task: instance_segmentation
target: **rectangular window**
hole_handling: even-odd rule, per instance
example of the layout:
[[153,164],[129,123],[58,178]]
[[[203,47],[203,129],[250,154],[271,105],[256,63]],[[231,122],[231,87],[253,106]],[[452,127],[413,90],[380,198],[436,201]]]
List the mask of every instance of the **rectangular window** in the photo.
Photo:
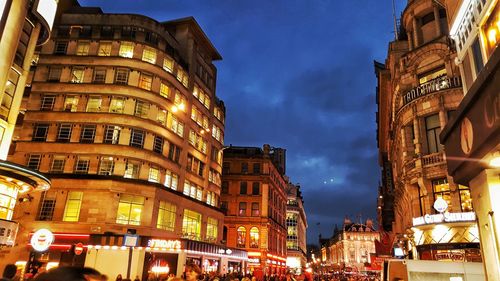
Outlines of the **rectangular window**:
[[181,137],[183,137],[184,127],[184,123],[183,123],[176,118],[173,114],[169,112],[168,118],[167,121],[167,128],[168,128]]
[[246,202],[240,202],[239,204],[239,208],[238,215],[241,216],[246,216],[246,211],[247,205],[246,207]]
[[148,117],[149,107],[150,107],[149,103],[140,100],[136,100],[134,115],[141,118],[146,118]]
[[170,143],[169,144],[169,150],[167,158],[172,161],[178,163],[179,163],[180,156],[181,152],[182,151],[180,147],[174,144]]
[[260,163],[254,163],[253,166],[253,174],[260,174],[261,172],[260,166],[261,167]]
[[116,223],[121,224],[140,225],[141,221],[141,217],[142,211],[144,207],[144,197],[124,194],[121,194],[119,203],[117,213]]
[[89,54],[89,50],[90,44],[88,41],[80,41],[77,43],[77,47],[76,54],[78,56],[86,56]]
[[131,38],[131,39],[135,38],[136,34],[136,27],[128,26],[123,26],[121,32],[121,37],[124,38]]
[[41,104],[40,109],[42,111],[50,111],[53,109],[56,97],[56,95],[43,95]]
[[170,231],[174,231],[175,229],[176,207],[176,205],[164,201],[160,201],[159,208],[157,224],[157,228]]
[[38,141],[38,142],[42,141],[46,141],[46,139],[48,132],[49,128],[49,124],[35,124],[34,128],[32,141]]
[[125,168],[124,178],[138,179],[139,177],[140,164],[139,162],[131,161],[127,160],[127,162]]
[[134,49],[134,43],[130,42],[121,42],[119,50],[119,56],[128,58],[132,58],[133,57]]
[[176,174],[167,169],[166,172],[164,185],[169,188],[175,190],[177,190],[178,184],[178,180],[179,176]]
[[248,163],[244,162],[242,163],[241,164],[241,173],[246,174],[248,173]]
[[117,70],[116,68],[114,82],[116,84],[128,84],[129,70],[130,69],[119,68]]
[[105,175],[109,176],[113,174],[114,168],[114,161],[113,157],[105,156],[107,157],[101,157],[99,164],[99,168],[98,173],[100,175]]
[[221,184],[221,176],[219,172],[214,169],[210,168],[209,171],[209,182],[210,182],[218,186],[222,185]]
[[182,228],[182,237],[185,238],[192,240],[200,240],[201,238],[201,214],[195,212],[188,209],[184,209]]
[[160,180],[160,172],[158,168],[159,167],[150,167],[149,170],[148,181],[150,182],[154,182],[158,183]]
[[44,191],[41,196],[42,198],[40,204],[38,213],[37,220],[42,221],[52,221],[55,208],[56,200],[56,194],[52,192],[50,192]]
[[479,38],[476,38],[473,43],[471,47],[474,63],[476,74],[476,78],[484,66],[484,63],[482,58],[481,47],[479,42]]
[[225,181],[223,181],[221,185],[221,193],[224,194],[229,194],[229,182]]
[[88,172],[90,164],[90,158],[88,157],[81,157],[79,156],[75,164],[75,166],[74,173],[81,174],[88,174]]
[[95,71],[94,72],[93,83],[105,83],[106,77],[106,69],[104,68],[97,68],[93,70]]
[[67,199],[63,217],[63,221],[76,222],[78,222],[81,206],[83,196],[83,192],[69,191],[67,197]]
[[141,148],[143,148],[144,142],[145,132],[141,130],[136,129],[132,129],[131,131],[130,146]]
[[254,216],[259,216],[260,214],[259,203],[255,202],[253,202],[251,206],[252,210],[251,208],[251,215]]
[[60,124],[59,126],[58,133],[56,141],[59,142],[70,142],[71,135],[72,129],[72,125],[70,124]]
[[184,184],[184,187],[183,194],[192,198],[194,198],[200,201],[202,200],[202,196],[203,192],[202,188],[186,180]]
[[99,43],[98,56],[110,56],[111,54],[112,43],[110,42],[101,42]]
[[[31,36],[34,27],[32,23],[26,19],[25,18],[23,25],[22,31],[20,35],[19,42],[16,51],[14,62],[16,64],[19,66],[23,66],[26,56],[26,54]],[[2,2],[5,4],[5,1]]]
[[152,76],[148,74],[141,73],[139,80],[139,82],[138,87],[147,90],[151,90],[152,80]]
[[83,143],[93,143],[94,141],[96,130],[96,125],[83,125],[80,137],[80,142]]
[[73,67],[71,71],[71,77],[70,82],[73,83],[83,83],[84,81],[84,76],[85,68],[83,67]]
[[223,163],[221,163],[222,159],[222,151],[213,146],[212,145],[211,154],[211,161],[213,161],[220,165]]
[[466,186],[460,185],[459,184],[460,199],[461,207],[461,211],[464,212],[470,212],[474,211],[473,209],[471,195],[470,188]]
[[439,135],[441,131],[440,123],[439,120],[439,116],[438,114],[434,114],[425,118],[426,138],[427,136],[428,152],[429,154],[434,153],[436,153],[442,150],[442,146],[440,144]]
[[163,110],[159,109],[157,113],[157,121],[163,125],[166,126],[167,122],[167,118],[168,114],[166,110]]
[[189,79],[187,72],[186,72],[179,67],[178,66],[177,73],[176,77],[178,81],[182,83],[185,87],[188,87]]
[[240,184],[240,194],[242,195],[246,195],[247,193],[247,182],[245,181],[241,181]]
[[154,138],[153,147],[153,151],[157,153],[162,154],[163,150],[164,141],[162,137],[158,136],[155,136]]
[[205,163],[202,162],[198,159],[190,154],[188,154],[187,166],[187,170],[192,172],[202,177],[204,176],[204,171]]
[[79,99],[79,97],[75,95],[69,95],[65,97],[64,107],[64,111],[71,112],[76,112],[77,110],[78,103]]
[[216,139],[218,142],[223,143],[223,137],[222,130],[214,124],[213,123],[212,132],[212,137]]
[[193,94],[200,102],[202,104],[208,109],[210,109],[210,99],[209,95],[204,92],[198,85],[195,85],[193,90]]
[[50,170],[51,173],[63,173],[65,164],[66,157],[64,156],[54,156],[52,162]]
[[106,128],[103,142],[107,144],[118,144],[121,130],[121,127],[119,126],[111,125],[107,125]]
[[260,183],[258,182],[253,182],[252,185],[252,195],[260,195]]
[[102,98],[101,96],[90,96],[88,99],[87,103],[86,112],[100,112],[101,108]]
[[447,74],[446,69],[443,65],[429,71],[419,74],[418,75],[419,83],[422,84],[423,84],[430,81],[435,79],[446,75]]
[[207,141],[202,138],[201,135],[197,134],[194,130],[190,130],[189,134],[189,138],[188,140],[190,144],[196,148],[196,149],[204,154],[208,153],[207,152],[207,145],[208,147]]
[[208,216],[207,223],[206,238],[208,242],[213,242],[217,240],[218,230],[218,223],[217,219],[209,217]]
[[170,99],[170,88],[168,84],[163,82],[160,85],[160,95],[168,99]]
[[55,43],[54,54],[59,55],[65,55],[67,51],[68,43],[68,41],[58,41]]
[[109,108],[109,112],[114,113],[120,113],[120,114],[124,113],[125,98],[123,97],[119,97],[113,96],[111,100]]
[[59,82],[61,77],[62,69],[62,67],[50,67],[49,70],[47,81],[52,82]]
[[215,207],[216,205],[217,207],[218,198],[217,194],[215,192],[209,191],[208,190],[206,198],[206,202],[207,204]]
[[28,159],[27,166],[29,168],[34,170],[38,170],[40,165],[41,159],[41,155],[39,154],[30,154]]
[[441,179],[433,180],[432,183],[434,194],[434,201],[436,201],[436,199],[441,198],[445,200],[448,204],[448,206],[447,211],[451,212],[453,210],[452,207],[451,193],[449,185],[446,178]]
[[143,50],[142,60],[148,62],[152,64],[155,64],[156,62],[157,52],[156,54],[156,49],[149,47],[145,46]]
[[114,30],[112,26],[102,26],[100,32],[100,37],[107,38],[113,38],[114,34]]
[[163,65],[163,69],[168,72],[173,73],[174,65],[174,60],[168,57],[165,57],[164,60]]

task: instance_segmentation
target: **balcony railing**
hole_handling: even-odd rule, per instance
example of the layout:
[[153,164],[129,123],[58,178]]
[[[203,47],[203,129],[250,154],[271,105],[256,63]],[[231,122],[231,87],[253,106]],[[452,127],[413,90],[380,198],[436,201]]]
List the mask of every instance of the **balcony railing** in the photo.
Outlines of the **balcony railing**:
[[424,83],[408,91],[402,96],[403,102],[403,106],[404,106],[419,98],[429,94],[448,89],[457,88],[462,87],[462,84],[460,76],[450,77],[444,76],[439,77]]
[[445,161],[443,152],[437,152],[439,153],[435,153],[423,156],[422,159],[422,166],[424,167],[431,166],[437,164],[444,163]]

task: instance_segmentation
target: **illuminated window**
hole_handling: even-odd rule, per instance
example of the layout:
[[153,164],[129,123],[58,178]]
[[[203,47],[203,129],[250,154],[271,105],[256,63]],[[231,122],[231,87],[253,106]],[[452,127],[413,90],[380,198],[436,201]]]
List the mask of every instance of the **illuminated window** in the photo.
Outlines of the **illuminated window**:
[[193,240],[200,240],[201,238],[201,220],[202,216],[198,213],[187,209],[184,209],[182,228],[183,237],[186,238]]
[[486,51],[487,57],[490,57],[500,41],[500,6],[496,5],[494,9],[493,9],[484,23],[481,27],[483,37],[485,37],[483,41],[486,43]]
[[71,71],[71,77],[70,82],[73,83],[83,83],[84,81],[84,74],[85,68],[83,67],[73,67]]
[[157,224],[157,228],[166,230],[170,231],[174,231],[175,229],[176,207],[176,205],[164,201],[160,201],[159,208]]
[[18,190],[16,186],[11,184],[6,184],[2,182],[1,184],[0,182],[0,219],[7,220],[11,220],[13,215],[14,208],[16,204],[18,194]]
[[78,158],[75,164],[74,173],[81,174],[88,174],[88,172],[90,164],[90,158],[88,157],[84,157],[78,156]]
[[443,199],[447,202],[448,206],[448,207],[447,211],[451,212],[453,210],[452,207],[451,193],[449,185],[450,184],[446,181],[448,180],[444,178],[442,179],[433,180],[432,183],[434,194],[434,201],[439,198]]
[[197,134],[194,130],[190,130],[189,134],[189,138],[188,140],[190,144],[196,148],[196,149],[204,154],[208,153],[207,152],[207,141],[200,136],[202,135]]
[[179,176],[171,171],[167,169],[166,172],[165,176],[165,180],[164,184],[165,186],[174,190],[177,190],[178,184],[178,180]]
[[220,165],[222,165],[222,151],[217,148],[218,147],[212,146],[211,153],[211,160],[215,162]]
[[166,57],[165,59],[164,57],[163,68],[164,70],[168,72],[172,73],[174,68],[174,60],[168,57]]
[[167,118],[168,114],[166,110],[161,110],[160,108],[157,113],[157,121],[163,125],[164,126],[168,125],[167,124]]
[[170,98],[170,89],[169,85],[163,82],[160,85],[160,95],[168,99]]
[[210,99],[209,95],[204,92],[198,85],[195,85],[193,90],[193,94],[200,102],[202,104],[208,109],[210,108]]
[[241,226],[237,228],[237,241],[236,246],[241,248],[245,248],[246,246],[246,231],[245,227]]
[[72,127],[72,125],[70,124],[60,124],[58,130],[57,138],[57,142],[69,142],[71,137]]
[[439,77],[444,76],[447,74],[446,70],[444,66],[441,66],[432,70],[418,75],[419,83],[422,84],[423,84]]
[[89,48],[90,44],[88,41],[79,41],[77,45],[76,55],[79,56],[87,56],[89,52]]
[[217,119],[223,123],[224,123],[223,113],[222,110],[217,107],[214,107],[214,115]]
[[101,42],[99,43],[98,56],[110,56],[111,54],[112,43],[110,42]]
[[130,144],[129,142],[130,146],[141,148],[143,148],[144,143],[145,133],[143,130],[133,129],[131,131]]
[[124,178],[138,179],[139,175],[140,165],[140,163],[135,161],[127,160],[127,162],[125,168]]
[[63,217],[63,221],[77,222],[79,220],[79,216],[83,194],[83,192],[69,191],[67,197],[67,199]]
[[55,102],[56,96],[57,95],[43,95],[40,108],[41,111],[48,111],[52,110]]
[[150,47],[145,46],[143,50],[142,60],[150,63],[155,64],[156,62],[156,58],[157,54],[155,49]]
[[177,74],[176,76],[177,80],[181,82],[185,87],[188,87],[189,79],[187,72],[186,72],[182,69],[179,66],[177,70]]
[[183,194],[192,198],[194,198],[200,201],[202,200],[203,191],[202,188],[186,180],[184,183],[184,187]]
[[99,163],[99,167],[98,174],[101,175],[111,175],[113,174],[114,166],[114,161],[113,157],[105,156],[107,157],[102,156]]
[[4,94],[1,100],[1,103],[0,114],[3,119],[7,119],[8,114],[9,114],[17,87],[18,82],[20,77],[19,73],[15,71],[11,68],[8,75],[8,79],[5,86]]
[[252,227],[250,230],[250,248],[258,248],[259,246],[259,229],[256,227]]
[[154,182],[158,183],[160,180],[160,172],[158,167],[150,167],[149,170],[148,181],[150,182]]
[[212,137],[214,138],[221,143],[223,143],[223,134],[221,129],[214,124],[213,123],[212,130]]
[[246,202],[241,202],[239,203],[238,214],[240,216],[246,216],[246,212],[247,206]]
[[222,185],[221,184],[221,174],[217,171],[211,168],[209,170],[209,182],[210,182],[218,186]]
[[186,109],[186,98],[177,90],[176,90],[174,98],[174,103],[178,110],[185,111]]
[[140,75],[138,87],[147,90],[151,90],[152,80],[152,76],[147,74],[141,73]]
[[119,68],[117,70],[116,68],[114,83],[117,84],[128,84],[129,69]]
[[77,95],[69,95],[65,97],[64,106],[64,111],[71,112],[76,112],[77,110],[77,109],[79,98]]
[[88,99],[87,103],[86,112],[100,112],[102,100],[102,97],[100,96],[90,96]]
[[440,152],[442,149],[439,138],[439,135],[441,131],[440,123],[438,114],[434,114],[425,118],[425,125],[427,141],[428,151],[429,154],[434,153]]
[[253,202],[251,206],[251,215],[254,216],[259,216],[260,214],[259,203],[257,202]]
[[52,162],[50,170],[51,173],[63,173],[66,157],[61,155],[57,155],[59,156],[54,156]]
[[136,100],[134,115],[138,117],[145,118],[147,118],[150,106],[150,104],[144,101],[140,100]]
[[130,42],[121,42],[119,50],[119,56],[128,58],[132,58],[133,57],[134,49],[134,43]]
[[118,144],[121,130],[121,127],[119,126],[111,125],[107,125],[106,128],[103,142],[109,144]]
[[472,212],[473,210],[472,201],[471,197],[470,188],[466,186],[460,185],[459,184],[460,199],[461,207],[461,211],[464,212]]
[[208,217],[207,221],[206,238],[207,240],[212,242],[217,240],[218,230],[218,221],[214,218]]
[[116,96],[112,97],[109,108],[109,112],[114,113],[124,113],[125,99],[124,97],[114,97]]
[[141,221],[141,217],[142,211],[144,207],[144,197],[124,194],[121,194],[119,202],[117,214],[116,223],[121,224],[140,225]]
[[40,165],[41,159],[41,155],[39,154],[30,154],[28,160],[27,164],[26,166],[31,169],[36,170],[38,170]]

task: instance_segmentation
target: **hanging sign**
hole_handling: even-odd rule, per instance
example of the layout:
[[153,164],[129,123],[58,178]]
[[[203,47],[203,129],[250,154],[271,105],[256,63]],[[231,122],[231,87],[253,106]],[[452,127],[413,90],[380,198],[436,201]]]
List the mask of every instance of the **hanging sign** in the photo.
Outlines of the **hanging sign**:
[[52,244],[54,240],[54,236],[52,232],[46,229],[40,229],[34,233],[30,241],[32,246],[34,250],[39,252],[43,252],[49,249],[50,245]]

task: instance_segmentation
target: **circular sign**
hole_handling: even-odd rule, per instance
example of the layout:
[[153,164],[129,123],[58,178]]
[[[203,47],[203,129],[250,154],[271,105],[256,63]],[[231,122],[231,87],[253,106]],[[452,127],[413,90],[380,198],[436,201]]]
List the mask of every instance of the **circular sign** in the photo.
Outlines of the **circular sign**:
[[464,117],[461,124],[460,131],[460,141],[462,150],[464,154],[469,155],[472,149],[473,145],[473,130],[471,122],[468,118]]
[[448,205],[446,201],[441,197],[439,197],[434,203],[433,208],[434,206],[434,209],[441,213],[443,213],[448,207]]
[[79,255],[83,253],[84,249],[83,244],[81,243],[77,243],[74,248],[74,251],[75,255]]
[[30,241],[33,248],[36,251],[42,252],[48,250],[50,246],[54,240],[54,236],[52,232],[46,229],[40,229],[34,233]]
[[230,255],[232,252],[232,250],[231,249],[227,249],[226,252],[226,254]]

